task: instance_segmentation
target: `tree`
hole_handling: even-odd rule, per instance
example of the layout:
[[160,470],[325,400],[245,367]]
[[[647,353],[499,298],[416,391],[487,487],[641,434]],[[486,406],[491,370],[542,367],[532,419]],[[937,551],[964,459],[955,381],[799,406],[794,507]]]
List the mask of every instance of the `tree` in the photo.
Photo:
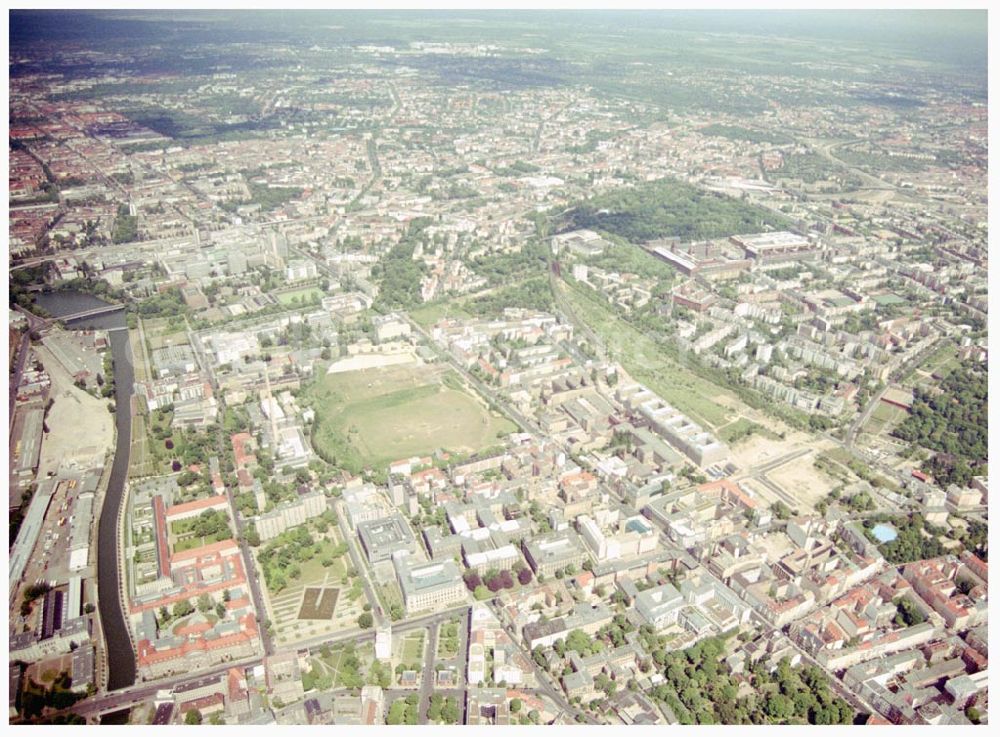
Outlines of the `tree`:
[[521,709],[523,704],[522,700],[518,698],[513,698],[510,703],[510,713],[518,713]]
[[404,723],[406,704],[401,700],[396,700],[391,706],[386,720],[388,725],[400,725]]
[[448,724],[457,724],[459,717],[459,711],[456,702],[449,696],[445,701],[441,714],[442,720]]
[[765,711],[770,718],[777,720],[786,720],[792,713],[792,703],[787,697],[782,694],[770,694],[765,701]]
[[527,585],[531,582],[532,578],[532,573],[530,569],[525,567],[518,572],[517,576],[518,580],[521,585]]
[[590,654],[592,645],[595,643],[588,635],[581,630],[575,629],[570,632],[566,639],[566,648],[570,650],[574,650],[585,656]]
[[173,617],[176,618],[187,616],[194,612],[194,608],[188,599],[183,599],[177,602],[176,602],[173,608]]
[[212,598],[206,593],[202,593],[197,600],[197,605],[198,611],[205,613],[211,610],[213,606]]
[[186,713],[185,722],[188,725],[198,725],[202,724],[203,718],[201,712],[197,709],[191,709]]
[[469,569],[463,575],[463,581],[470,592],[473,592],[482,585],[482,579],[476,571]]
[[895,623],[900,626],[912,626],[922,623],[926,621],[926,617],[920,609],[907,597],[902,597],[897,603],[897,613],[894,619]]
[[435,722],[440,721],[442,705],[442,699],[439,695],[435,694],[431,699],[427,714],[428,721]]
[[371,613],[367,612],[363,612],[362,614],[358,616],[357,621],[358,625],[363,629],[370,629],[373,625],[373,617]]

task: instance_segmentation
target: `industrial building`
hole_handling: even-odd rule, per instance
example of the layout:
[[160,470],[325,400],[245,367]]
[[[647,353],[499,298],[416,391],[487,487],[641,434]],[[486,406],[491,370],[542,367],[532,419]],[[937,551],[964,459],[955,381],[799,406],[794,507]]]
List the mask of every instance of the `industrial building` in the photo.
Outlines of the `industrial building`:
[[786,231],[768,233],[730,236],[730,241],[743,249],[746,257],[753,260],[757,265],[772,266],[794,261],[814,259],[820,256],[822,250],[819,244],[803,236]]
[[751,259],[743,257],[733,251],[732,247],[724,242],[712,241],[682,244],[676,240],[659,240],[650,242],[645,246],[654,256],[666,262],[686,276],[703,276],[707,278],[731,278],[750,270],[753,263]]

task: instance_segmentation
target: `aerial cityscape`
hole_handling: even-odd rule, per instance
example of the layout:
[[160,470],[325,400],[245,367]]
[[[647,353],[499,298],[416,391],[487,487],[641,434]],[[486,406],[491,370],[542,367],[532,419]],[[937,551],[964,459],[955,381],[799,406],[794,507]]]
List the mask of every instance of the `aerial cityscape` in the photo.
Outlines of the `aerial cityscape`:
[[987,11],[962,11],[122,11],[9,11],[9,723],[14,724],[332,725],[979,725],[988,723],[988,188]]

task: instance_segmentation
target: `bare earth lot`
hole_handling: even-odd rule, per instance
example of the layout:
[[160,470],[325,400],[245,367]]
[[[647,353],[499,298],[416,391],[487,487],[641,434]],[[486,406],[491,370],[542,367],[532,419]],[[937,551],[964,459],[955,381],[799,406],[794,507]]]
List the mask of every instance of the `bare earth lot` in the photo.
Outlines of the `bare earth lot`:
[[99,399],[74,386],[72,379],[46,348],[39,348],[37,353],[52,381],[50,397],[55,401],[45,420],[50,432],[43,437],[38,474],[38,478],[44,478],[49,471],[54,471],[64,462],[99,457],[112,448],[114,443],[114,417],[107,409],[108,400]]
[[781,466],[767,475],[770,480],[780,486],[792,497],[799,501],[801,511],[813,510],[816,504],[837,485],[830,477],[813,466],[815,454],[810,453]]

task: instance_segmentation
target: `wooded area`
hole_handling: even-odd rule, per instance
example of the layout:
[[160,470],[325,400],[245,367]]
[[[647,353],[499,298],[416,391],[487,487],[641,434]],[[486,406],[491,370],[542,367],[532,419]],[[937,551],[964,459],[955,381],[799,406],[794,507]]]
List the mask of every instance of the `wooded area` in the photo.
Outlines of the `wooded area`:
[[727,196],[706,191],[676,180],[663,179],[609,192],[579,203],[566,215],[559,230],[568,231],[584,228],[602,231],[619,236],[634,243],[643,243],[657,238],[677,237],[684,241],[763,232],[769,229],[782,229],[791,225],[786,218]]

